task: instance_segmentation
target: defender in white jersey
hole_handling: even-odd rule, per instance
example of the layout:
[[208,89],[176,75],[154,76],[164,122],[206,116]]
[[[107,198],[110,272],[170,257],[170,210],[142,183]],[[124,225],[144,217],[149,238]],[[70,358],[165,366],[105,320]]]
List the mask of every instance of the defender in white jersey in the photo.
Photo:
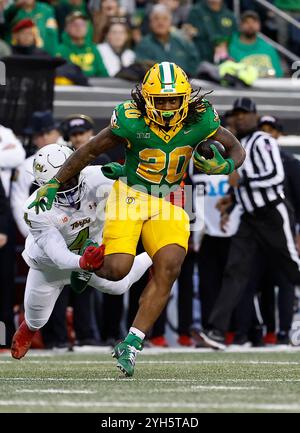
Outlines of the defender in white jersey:
[[[33,194],[24,204],[24,217],[30,232],[26,240],[23,257],[30,268],[27,278],[24,303],[25,309],[25,319],[15,334],[12,343],[12,357],[19,359],[25,355],[31,344],[34,333],[46,324],[53,310],[56,301],[64,286],[70,283],[70,276],[72,271],[88,274],[85,270],[90,269],[90,263],[87,267],[84,256],[78,254],[89,238],[98,243],[102,244],[102,230],[104,222],[104,211],[106,200],[113,182],[103,175],[99,166],[89,166],[84,169],[78,177],[74,178],[58,193],[55,205],[49,212],[42,212],[37,215],[34,209],[28,209],[28,205],[34,199]],[[36,182],[41,185],[55,175],[64,162],[73,151],[66,146],[51,144],[38,151],[33,162],[33,169]],[[119,281],[109,281],[99,277],[94,274],[90,274],[89,285],[105,293],[116,295],[125,293],[144,273],[153,262],[146,252],[136,257],[133,265],[128,275]]]

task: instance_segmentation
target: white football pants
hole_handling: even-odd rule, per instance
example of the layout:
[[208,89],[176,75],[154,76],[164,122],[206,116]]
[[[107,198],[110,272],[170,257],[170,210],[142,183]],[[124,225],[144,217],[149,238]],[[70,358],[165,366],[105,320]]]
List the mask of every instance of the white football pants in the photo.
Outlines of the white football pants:
[[[30,268],[27,278],[25,292],[24,306],[25,308],[25,319],[27,324],[31,330],[38,330],[46,324],[52,312],[57,299],[66,284],[70,284],[70,271],[64,271],[54,268],[47,268],[40,270]],[[98,277],[94,273],[88,284],[101,292],[116,295],[120,295],[128,291],[132,284],[139,280],[144,273],[153,263],[146,252],[136,256],[132,267],[129,273],[120,281],[111,281]]]

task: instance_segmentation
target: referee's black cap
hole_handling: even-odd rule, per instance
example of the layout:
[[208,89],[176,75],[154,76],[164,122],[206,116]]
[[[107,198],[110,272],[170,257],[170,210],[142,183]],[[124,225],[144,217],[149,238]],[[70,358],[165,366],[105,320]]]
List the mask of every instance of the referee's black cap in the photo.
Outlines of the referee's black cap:
[[256,113],[257,111],[255,102],[250,98],[246,97],[242,97],[237,99],[236,99],[233,104],[232,113],[233,113],[236,111],[243,111],[251,113]]

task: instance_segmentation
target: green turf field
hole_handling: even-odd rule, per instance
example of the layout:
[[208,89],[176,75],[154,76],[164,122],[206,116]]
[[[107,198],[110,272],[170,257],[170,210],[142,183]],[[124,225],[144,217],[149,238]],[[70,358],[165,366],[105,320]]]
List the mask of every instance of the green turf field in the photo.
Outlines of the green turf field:
[[114,361],[108,353],[87,354],[77,353],[36,356],[30,354],[21,361],[12,360],[8,355],[0,355],[0,412],[153,412],[300,412],[300,354],[299,350],[284,352],[246,352],[242,353],[190,351],[178,353],[167,352],[154,355],[146,352],[139,356],[135,374],[133,379],[121,378]]

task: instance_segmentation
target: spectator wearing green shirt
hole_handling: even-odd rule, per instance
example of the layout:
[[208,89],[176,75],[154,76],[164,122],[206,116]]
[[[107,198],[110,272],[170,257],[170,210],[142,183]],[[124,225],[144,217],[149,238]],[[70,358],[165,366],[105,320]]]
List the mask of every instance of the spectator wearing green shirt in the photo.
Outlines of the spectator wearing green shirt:
[[[87,3],[83,0],[56,0],[56,3],[54,4],[55,14],[58,26],[59,34],[62,35],[64,31],[66,17],[73,12],[78,11],[83,15],[89,18],[89,13]],[[91,41],[93,40],[93,27],[92,22],[88,20],[88,29],[87,39]],[[65,42],[63,38],[62,40],[63,44]]]
[[256,34],[260,31],[261,25],[259,15],[253,11],[246,11],[241,15],[240,29],[240,33],[235,34],[232,39],[229,46],[229,54],[235,61],[240,62],[240,61],[248,65],[251,65],[257,68],[259,77],[282,77],[283,73],[278,53],[274,48]]
[[69,38],[64,43],[59,46],[57,54],[64,58],[68,61],[80,67],[84,74],[88,77],[94,76],[107,77],[108,73],[105,67],[96,45],[92,42],[87,42],[86,37],[88,29],[87,18],[78,11],[70,14],[66,19],[66,26],[65,30],[67,35]]
[[214,63],[218,63],[227,57],[227,46],[232,35],[237,29],[236,19],[232,11],[227,8],[223,0],[202,0],[202,2],[195,4],[191,9],[187,19],[187,23],[183,27],[186,32],[192,39],[198,51],[201,61],[208,61]]
[[282,77],[283,74],[278,53],[274,48],[258,36],[257,34],[260,30],[261,25],[259,15],[253,11],[245,11],[241,17],[240,29],[240,33],[238,33],[233,36],[229,46],[229,55],[236,61],[245,63],[256,67],[258,71],[258,75],[260,78],[267,77]]
[[150,16],[150,29],[151,33],[142,38],[141,42],[136,46],[136,59],[142,61],[151,61],[159,63],[165,61],[173,62],[177,64],[191,76],[195,76],[199,62],[197,51],[193,43],[184,38],[179,32],[177,33],[171,31],[172,21],[172,15],[168,8],[164,5],[158,4],[153,7]]
[[8,31],[6,37],[7,41],[11,42],[12,36],[11,31],[15,24],[23,19],[30,19],[35,23],[37,35],[37,47],[45,50],[51,55],[55,55],[58,44],[58,38],[57,23],[55,19],[54,10],[50,5],[33,0],[17,0],[16,2],[7,8],[4,12],[5,21],[8,27]]

